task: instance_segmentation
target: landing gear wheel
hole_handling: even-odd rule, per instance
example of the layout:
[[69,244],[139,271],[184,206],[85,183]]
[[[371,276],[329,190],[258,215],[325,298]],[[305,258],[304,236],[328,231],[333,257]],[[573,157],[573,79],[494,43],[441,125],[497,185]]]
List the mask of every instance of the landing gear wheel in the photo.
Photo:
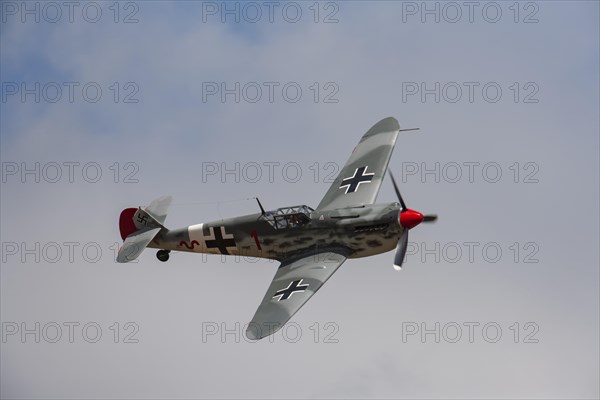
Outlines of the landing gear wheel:
[[164,262],[168,261],[170,251],[168,250],[159,250],[156,255],[159,261]]

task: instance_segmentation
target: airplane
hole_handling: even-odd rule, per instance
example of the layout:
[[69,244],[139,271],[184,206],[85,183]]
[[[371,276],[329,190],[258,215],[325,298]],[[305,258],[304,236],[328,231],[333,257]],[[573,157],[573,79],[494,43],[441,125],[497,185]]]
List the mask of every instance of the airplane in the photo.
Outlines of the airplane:
[[128,208],[121,212],[119,222],[120,233],[124,242],[117,255],[117,262],[128,262],[137,258],[146,247],[159,249],[156,255],[160,261],[167,262],[171,251],[250,256],[276,260],[281,263],[246,331],[246,336],[252,340],[258,340],[277,332],[308,301],[348,258],[368,257],[396,249],[393,266],[400,271],[406,253],[409,230],[423,222],[434,222],[437,215],[424,215],[406,206],[393,175],[389,172],[398,202],[383,204],[374,204],[386,172],[399,132],[413,129],[401,130],[397,120],[391,116],[378,122],[365,133],[337,177],[315,209],[304,205],[285,207],[266,212],[258,199],[259,213],[192,225],[178,229],[167,229],[164,224],[172,198],[168,196],[159,197],[146,207]]

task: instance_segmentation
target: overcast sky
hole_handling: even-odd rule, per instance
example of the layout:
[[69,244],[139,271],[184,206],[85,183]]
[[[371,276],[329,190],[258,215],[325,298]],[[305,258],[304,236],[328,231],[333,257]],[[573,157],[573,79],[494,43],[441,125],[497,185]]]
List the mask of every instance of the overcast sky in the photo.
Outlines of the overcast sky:
[[[0,394],[4,398],[328,398],[599,398],[599,7],[597,2],[364,2],[141,2],[50,3],[5,1],[1,10],[1,220],[2,264],[0,272],[2,337]],[[259,211],[252,197],[259,196],[266,209],[304,203],[315,208],[361,136],[376,122],[391,115],[405,128],[420,127],[420,131],[400,134],[390,163],[409,208],[440,215],[439,221],[412,229],[406,265],[399,274],[392,269],[393,253],[347,261],[280,333],[256,343],[245,340],[243,333],[277,268],[276,262],[173,253],[168,263],[158,262],[152,249],[144,252],[137,263],[115,264],[115,250],[120,242],[117,217],[123,208],[145,205],[165,193],[175,196],[166,224],[170,229]],[[382,186],[377,202],[396,201],[388,180]]]

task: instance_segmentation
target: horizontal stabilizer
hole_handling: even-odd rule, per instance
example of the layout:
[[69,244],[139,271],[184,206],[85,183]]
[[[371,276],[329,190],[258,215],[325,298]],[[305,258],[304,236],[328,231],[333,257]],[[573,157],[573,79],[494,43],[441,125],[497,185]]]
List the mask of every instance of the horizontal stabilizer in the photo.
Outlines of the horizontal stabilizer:
[[126,238],[123,245],[119,250],[117,257],[117,262],[124,263],[134,260],[139,256],[146,247],[162,229],[162,227],[159,227],[150,229],[138,231],[133,233]]
[[151,215],[154,219],[162,225],[164,224],[167,214],[168,209],[172,201],[172,196],[163,196],[158,198],[151,202],[151,204],[144,209],[147,213]]

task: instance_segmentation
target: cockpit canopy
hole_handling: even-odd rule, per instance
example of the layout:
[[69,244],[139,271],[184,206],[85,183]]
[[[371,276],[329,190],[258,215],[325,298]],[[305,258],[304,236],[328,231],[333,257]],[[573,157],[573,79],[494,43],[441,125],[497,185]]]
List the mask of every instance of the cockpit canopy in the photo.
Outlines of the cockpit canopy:
[[275,229],[287,229],[300,227],[310,222],[310,214],[315,210],[305,205],[298,205],[300,206],[285,207],[279,208],[273,211],[268,211],[259,218],[264,220],[270,224]]

